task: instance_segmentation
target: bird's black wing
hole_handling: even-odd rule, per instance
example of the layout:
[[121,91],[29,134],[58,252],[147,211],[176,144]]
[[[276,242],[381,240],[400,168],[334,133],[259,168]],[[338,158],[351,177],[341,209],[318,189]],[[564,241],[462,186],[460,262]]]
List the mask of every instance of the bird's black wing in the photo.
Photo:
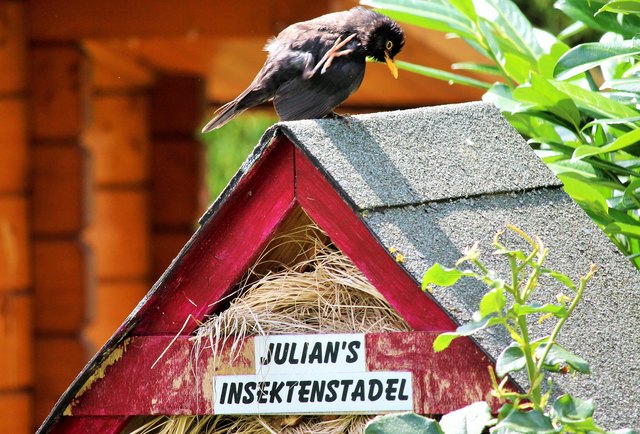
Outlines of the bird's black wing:
[[277,89],[274,99],[274,106],[281,120],[293,120],[319,118],[326,116],[336,107],[349,97],[359,87],[364,76],[365,68],[365,63],[364,59],[345,56],[334,60],[332,65],[324,74],[316,73],[313,77],[306,79],[301,76],[288,80]]

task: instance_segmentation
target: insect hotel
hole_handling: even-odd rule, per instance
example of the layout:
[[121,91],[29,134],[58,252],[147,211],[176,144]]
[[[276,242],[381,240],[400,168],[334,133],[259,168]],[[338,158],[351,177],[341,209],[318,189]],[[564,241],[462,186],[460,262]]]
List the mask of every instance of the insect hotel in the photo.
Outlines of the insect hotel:
[[[199,228],[148,294],[64,393],[40,429],[39,433],[126,433],[361,432],[367,421],[379,414],[401,411],[438,415],[487,398],[491,386],[488,368],[504,346],[504,336],[488,333],[475,340],[459,339],[446,351],[436,354],[431,347],[435,336],[469,320],[486,288],[469,281],[428,293],[420,289],[422,274],[435,262],[452,265],[475,240],[488,252],[491,237],[508,222],[540,236],[551,249],[551,265],[577,277],[594,262],[599,266],[582,306],[567,324],[565,346],[590,361],[593,377],[558,377],[555,387],[580,396],[597,398],[599,420],[608,425],[630,425],[640,420],[637,406],[621,413],[621,402],[638,398],[632,371],[637,368],[640,343],[628,322],[636,316],[639,282],[638,273],[563,190],[560,183],[493,106],[481,102],[349,117],[343,120],[313,120],[282,123],[270,128],[230,184],[199,221]],[[545,289],[551,297],[557,291],[552,285]]]

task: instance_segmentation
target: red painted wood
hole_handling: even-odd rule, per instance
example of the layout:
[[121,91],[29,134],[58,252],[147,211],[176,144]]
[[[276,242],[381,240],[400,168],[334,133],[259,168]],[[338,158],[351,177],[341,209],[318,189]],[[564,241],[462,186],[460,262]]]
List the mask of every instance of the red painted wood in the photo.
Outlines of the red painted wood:
[[295,154],[296,178],[296,199],[311,218],[325,231],[340,250],[349,257],[384,297],[415,330],[432,331],[452,331],[457,327],[443,309],[434,302],[429,295],[423,293],[417,283],[391,256],[382,246],[354,211],[337,192],[335,187],[328,181],[300,150],[296,149]]
[[62,416],[49,433],[54,434],[119,434],[124,429],[128,422],[129,418],[120,416],[112,417],[72,417]]
[[413,372],[414,403],[414,411],[423,414],[444,414],[455,410],[474,402],[490,399],[491,381],[488,369],[494,363],[468,338],[455,340],[447,350],[437,353],[432,349],[433,342],[439,333],[435,332],[393,333],[370,334],[366,336],[367,364],[370,371],[394,369],[394,370],[409,370]]
[[[293,207],[294,174],[293,169],[293,147],[287,140],[275,139],[249,173],[245,175],[218,211],[201,227],[191,245],[181,256],[179,263],[171,268],[170,275],[163,280],[161,285],[148,299],[137,315],[141,322],[132,331],[132,335],[169,334],[178,333],[190,316],[199,320],[212,310],[212,305],[225,296],[254,261],[270,239],[279,224]],[[196,326],[196,321],[190,321],[188,326],[182,332],[188,335]]]
[[[210,348],[202,348],[198,353],[189,337],[180,337],[172,343],[174,336],[139,336],[130,340],[120,360],[106,369],[104,378],[96,380],[86,392],[75,399],[70,411],[76,416],[183,414],[212,414],[212,383],[215,372],[213,355]],[[372,371],[381,370],[412,371],[414,379],[414,409],[421,414],[442,414],[487,397],[491,386],[487,368],[492,362],[467,338],[456,340],[451,348],[441,353],[435,353],[431,346],[438,332],[371,333],[366,335],[367,368]],[[218,352],[218,365],[223,367],[217,374],[254,374],[253,341],[250,337],[239,351],[231,354],[229,347]]]
[[[193,341],[187,336],[141,336],[131,338],[124,348],[123,356],[119,361],[107,368],[105,377],[96,381],[85,393],[73,400],[71,414],[80,416],[101,415],[212,414],[212,402],[212,389],[214,358],[208,342],[203,342],[202,348],[196,348]],[[218,352],[217,362],[224,372],[240,374],[255,372],[253,357],[253,344],[246,346],[250,353],[232,353],[228,348]]]

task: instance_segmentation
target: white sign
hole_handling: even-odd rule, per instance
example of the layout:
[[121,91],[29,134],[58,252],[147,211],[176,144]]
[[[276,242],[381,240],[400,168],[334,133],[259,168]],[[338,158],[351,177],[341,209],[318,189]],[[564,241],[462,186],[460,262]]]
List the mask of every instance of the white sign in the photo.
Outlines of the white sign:
[[256,374],[251,375],[214,376],[214,414],[316,414],[339,413],[375,413],[413,410],[412,372],[399,372],[367,371],[365,340],[364,334],[333,334],[329,335],[283,335],[254,337]]
[[412,379],[410,372],[365,372],[361,373],[343,373],[311,375],[276,375],[266,378],[255,375],[217,376],[215,380],[214,414],[316,414],[339,413],[377,413],[389,411],[409,411],[413,409]]
[[258,375],[273,375],[303,373],[319,373],[366,372],[365,341],[363,334],[333,334],[329,335],[290,335],[258,336],[254,338],[255,352],[255,366]]

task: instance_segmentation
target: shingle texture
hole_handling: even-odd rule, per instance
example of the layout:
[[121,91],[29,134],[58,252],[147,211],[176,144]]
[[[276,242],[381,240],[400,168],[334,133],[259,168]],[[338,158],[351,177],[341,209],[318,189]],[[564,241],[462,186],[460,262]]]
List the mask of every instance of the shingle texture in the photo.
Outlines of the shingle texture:
[[522,190],[560,184],[540,160],[531,155],[531,150],[519,134],[511,127],[494,106],[482,103],[470,103],[348,117],[344,120],[312,120],[284,123],[283,128],[341,187],[359,209],[413,204],[445,199],[516,190]]
[[[591,364],[592,376],[567,376],[555,378],[557,392],[567,391],[578,397],[595,399],[597,407],[596,419],[609,429],[640,426],[640,394],[637,387],[640,368],[640,309],[640,275],[582,210],[563,192],[558,181],[492,105],[472,103],[350,117],[345,120],[321,120],[289,122],[278,127],[314,161],[387,249],[394,248],[405,254],[406,268],[418,282],[427,268],[437,261],[451,267],[466,248],[478,241],[488,264],[499,271],[507,271],[497,256],[491,255],[491,238],[509,222],[532,234],[538,234],[550,250],[548,266],[559,270],[576,280],[594,263],[598,270],[574,316],[567,322],[559,341]],[[485,290],[476,281],[464,280],[450,288],[437,288],[433,295],[460,324],[468,321]],[[483,333],[477,340],[495,359],[507,342],[503,334]],[[554,282],[542,281],[540,301],[550,300],[562,289]],[[537,336],[548,332],[544,324],[533,331]]]

